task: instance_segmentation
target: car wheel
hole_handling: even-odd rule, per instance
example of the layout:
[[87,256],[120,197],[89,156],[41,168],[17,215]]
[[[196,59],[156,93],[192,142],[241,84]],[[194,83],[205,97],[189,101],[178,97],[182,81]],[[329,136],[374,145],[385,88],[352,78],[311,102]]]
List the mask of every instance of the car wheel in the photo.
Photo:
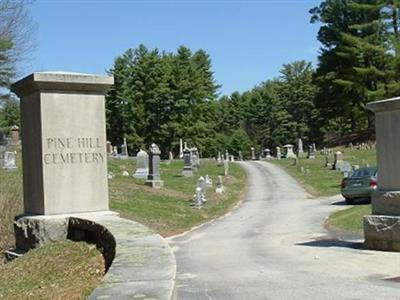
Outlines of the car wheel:
[[354,203],[354,199],[350,198],[345,198],[346,204],[353,204]]

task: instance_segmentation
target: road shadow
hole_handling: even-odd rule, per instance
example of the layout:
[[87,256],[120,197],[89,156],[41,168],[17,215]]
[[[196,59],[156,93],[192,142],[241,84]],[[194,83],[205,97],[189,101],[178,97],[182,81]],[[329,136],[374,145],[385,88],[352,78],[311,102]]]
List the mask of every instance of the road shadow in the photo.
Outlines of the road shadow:
[[[368,198],[361,198],[359,199],[355,199],[353,204],[350,205],[365,205],[371,203],[370,199]],[[349,203],[348,205],[344,199],[342,200],[333,202],[331,205],[338,206],[349,206],[350,208]]]
[[294,244],[298,246],[320,247],[324,248],[335,247],[341,248],[358,249],[363,250],[365,249],[363,243],[364,242],[356,241],[346,241],[335,239],[322,239],[318,240],[311,241],[307,242],[299,243]]

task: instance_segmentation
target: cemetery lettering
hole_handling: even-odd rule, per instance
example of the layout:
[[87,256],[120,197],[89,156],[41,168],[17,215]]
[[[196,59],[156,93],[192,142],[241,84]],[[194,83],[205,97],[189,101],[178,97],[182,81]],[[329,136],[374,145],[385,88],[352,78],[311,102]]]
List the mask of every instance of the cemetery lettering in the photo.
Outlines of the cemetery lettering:
[[[103,147],[100,141],[100,138],[86,137],[72,138],[46,138],[46,151],[43,156],[43,160],[46,165],[80,164],[101,163],[105,163],[105,158],[102,152],[96,152],[96,149],[102,149]],[[93,151],[89,150],[93,149]]]

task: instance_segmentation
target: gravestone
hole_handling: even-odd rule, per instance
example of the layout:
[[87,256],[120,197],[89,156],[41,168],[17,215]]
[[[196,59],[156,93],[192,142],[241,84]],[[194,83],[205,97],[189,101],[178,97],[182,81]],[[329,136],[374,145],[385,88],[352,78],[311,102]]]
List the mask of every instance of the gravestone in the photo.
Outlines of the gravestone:
[[206,202],[205,196],[206,188],[206,181],[204,177],[202,176],[200,177],[199,178],[197,183],[197,187],[200,187],[202,191],[203,197],[203,198],[202,202]]
[[12,126],[10,132],[11,130],[11,146],[18,146],[20,145],[19,128],[17,125],[13,125],[15,126]]
[[173,154],[170,150],[169,155],[169,157],[167,163],[166,161],[167,165],[170,165],[173,160]]
[[163,186],[163,181],[161,180],[160,173],[160,156],[161,152],[159,148],[156,144],[152,143],[149,149],[149,173],[146,181],[146,185],[150,186],[153,188],[162,188]]
[[312,150],[315,154],[317,152],[316,143],[312,143]]
[[229,172],[229,162],[228,160],[224,160],[224,175],[227,176],[228,176]]
[[307,158],[310,159],[315,159],[315,154],[314,147],[311,145],[308,146]]
[[334,156],[334,160],[333,169],[336,170],[340,169],[342,164],[343,164],[343,153],[339,151],[337,151]]
[[265,150],[264,148],[264,154],[266,159],[270,159],[271,157],[271,153],[270,149],[266,148]]
[[136,170],[134,174],[133,175],[134,178],[143,179],[147,179],[147,177],[149,173],[149,167],[148,169],[149,163],[149,157],[147,153],[141,149],[140,150],[136,156]]
[[3,160],[4,158],[5,152],[7,151],[7,147],[3,145],[0,145],[0,160]]
[[329,156],[327,155],[325,155],[325,167],[328,167],[329,163]]
[[279,160],[281,160],[281,149],[278,145],[278,147],[276,147],[276,158]]
[[346,161],[342,161],[341,163],[337,164],[336,169],[337,170],[341,172],[346,172],[350,173],[352,171],[352,167],[350,162]]
[[16,170],[17,168],[16,161],[16,157],[14,152],[5,152],[4,154],[3,165],[3,169],[10,170]]
[[44,215],[105,211],[109,210],[108,192],[105,117],[105,94],[113,81],[112,77],[73,73],[53,72],[41,72],[32,74],[17,82],[12,85],[12,91],[21,98],[21,106],[23,173],[24,205],[24,213]]
[[224,189],[223,183],[222,176],[218,176],[218,181],[216,187],[216,191],[214,191],[218,194],[223,194],[225,191],[225,187]]
[[106,144],[106,148],[107,154],[108,156],[112,156],[113,150],[113,149],[112,145],[110,141],[107,141]]
[[191,157],[192,169],[193,171],[197,171],[200,166],[200,162],[199,155],[198,151],[196,147],[194,147],[190,149]]
[[242,151],[238,151],[239,160],[242,161],[243,161],[243,158]]
[[205,179],[206,187],[212,187],[213,185],[213,184],[212,180],[208,174],[206,174]]
[[126,138],[123,139],[123,144],[121,146],[121,152],[119,156],[119,158],[123,159],[127,159],[129,157],[128,152],[128,148]]
[[367,108],[375,113],[375,121],[378,175],[378,190],[372,194],[372,214],[364,217],[364,224],[365,244],[368,248],[373,249],[389,251],[400,251],[400,146],[400,139],[398,138],[400,134],[400,97],[374,102],[367,104]]
[[201,209],[203,205],[203,192],[201,188],[200,187],[196,187],[194,196],[193,197],[194,207],[198,209]]
[[297,158],[296,154],[293,151],[293,145],[289,144],[286,145],[282,147],[285,149],[286,149],[285,158]]
[[192,159],[190,150],[186,148],[183,151],[184,166],[183,168],[182,175],[185,177],[191,177],[193,176],[193,172],[191,159]]
[[118,150],[116,146],[114,146],[113,149],[112,155],[114,158],[118,158],[119,157]]
[[251,147],[251,158],[252,160],[256,160],[255,149],[254,147]]
[[298,140],[298,156],[300,157],[304,152],[302,139],[300,137]]
[[180,139],[180,147],[179,158],[182,159],[183,157],[183,141],[184,140]]
[[230,162],[234,162],[235,161],[234,156],[235,155],[230,155]]
[[218,152],[217,163],[218,166],[222,166],[223,164],[221,154],[222,153]]

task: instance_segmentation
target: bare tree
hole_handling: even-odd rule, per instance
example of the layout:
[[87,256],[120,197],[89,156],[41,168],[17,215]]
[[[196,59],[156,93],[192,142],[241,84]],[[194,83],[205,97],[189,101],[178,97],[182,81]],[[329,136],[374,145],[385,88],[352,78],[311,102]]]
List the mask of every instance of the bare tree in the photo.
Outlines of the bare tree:
[[33,2],[29,0],[0,0],[0,87],[8,87],[10,82],[17,74],[17,69],[25,62],[29,59],[29,55],[33,52],[35,45],[34,39],[35,25],[30,15],[28,7]]

